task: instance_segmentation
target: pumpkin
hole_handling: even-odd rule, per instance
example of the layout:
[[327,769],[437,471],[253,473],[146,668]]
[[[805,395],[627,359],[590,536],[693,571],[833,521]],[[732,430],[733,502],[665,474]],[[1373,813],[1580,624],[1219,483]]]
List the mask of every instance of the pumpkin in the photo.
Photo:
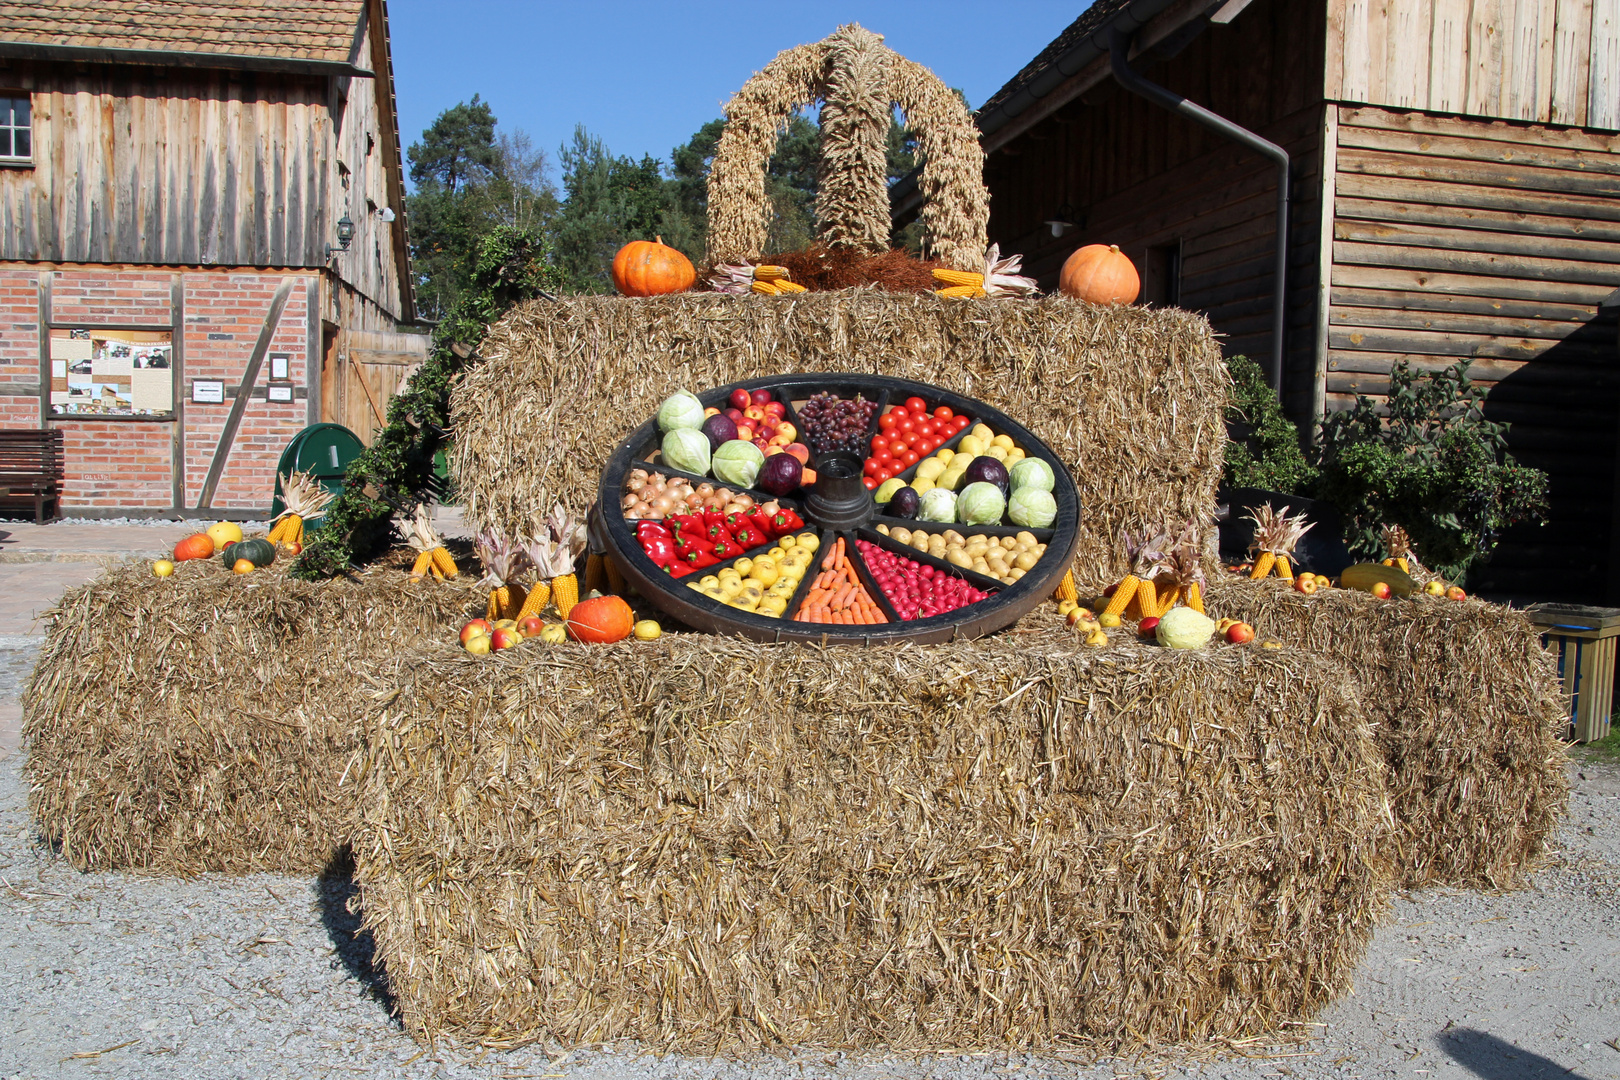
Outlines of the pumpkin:
[[273,564],[275,557],[275,547],[262,537],[230,543],[223,549],[222,560],[227,567],[234,567],[238,560],[245,560],[260,568]]
[[1064,295],[1096,304],[1132,304],[1140,294],[1140,278],[1131,260],[1121,252],[1117,245],[1094,244],[1082,247],[1071,254],[1065,262],[1060,273],[1059,288]]
[[693,265],[687,257],[676,249],[663,245],[660,236],[652,242],[634,241],[621,248],[615,257],[612,266],[612,277],[619,292],[626,296],[650,296],[685,292],[695,283],[696,274]]
[[173,561],[178,562],[211,557],[215,554],[215,546],[212,538],[205,533],[198,533],[180,540],[174,548]]
[[622,598],[615,596],[601,596],[581,601],[573,607],[567,618],[567,634],[576,641],[594,643],[610,643],[620,641],[631,634],[635,621],[631,608]]

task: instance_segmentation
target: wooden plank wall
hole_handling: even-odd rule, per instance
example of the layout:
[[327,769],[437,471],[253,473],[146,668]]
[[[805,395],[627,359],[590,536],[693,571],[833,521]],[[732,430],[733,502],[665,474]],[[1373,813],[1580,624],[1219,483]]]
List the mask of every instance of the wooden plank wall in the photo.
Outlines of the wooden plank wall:
[[1546,565],[1577,574],[1598,572],[1607,559],[1616,456],[1616,419],[1620,414],[1620,376],[1613,323],[1596,319],[1596,304],[1620,285],[1620,135],[1341,106],[1338,111],[1337,176],[1326,381],[1328,408],[1346,408],[1357,394],[1382,395],[1392,363],[1404,357],[1420,370],[1436,370],[1468,358],[1472,378],[1491,387],[1488,416],[1513,423],[1509,438],[1517,458],[1552,474],[1553,525],[1513,537],[1493,563],[1486,587],[1502,592],[1547,593]]
[[1329,63],[1325,66],[1323,92],[1327,100],[1614,130],[1620,129],[1620,0],[1328,0]]
[[389,401],[426,357],[428,339],[426,335],[348,330],[343,333],[339,352],[345,359],[342,381],[336,400],[341,403],[338,414],[330,418],[349,427],[368,446],[380,428],[372,402],[386,415]]
[[[1076,247],[1093,242],[1118,243],[1142,268],[1148,247],[1180,242],[1182,254],[1180,306],[1208,313],[1229,355],[1242,352],[1263,360],[1269,358],[1275,225],[1276,171],[1271,162],[1187,120],[1119,89],[1111,80],[1070,103],[989,158],[985,172],[991,195],[990,237],[1005,251],[1024,252],[1026,271],[1053,288],[1062,262]],[[1211,27],[1170,63],[1137,64],[1143,75],[1285,146],[1294,158],[1286,406],[1300,419],[1312,414],[1315,366],[1314,331],[1320,240],[1320,72],[1324,19],[1322,5],[1256,0],[1228,27]],[[1054,240],[1045,224],[1067,203],[1082,227]]]

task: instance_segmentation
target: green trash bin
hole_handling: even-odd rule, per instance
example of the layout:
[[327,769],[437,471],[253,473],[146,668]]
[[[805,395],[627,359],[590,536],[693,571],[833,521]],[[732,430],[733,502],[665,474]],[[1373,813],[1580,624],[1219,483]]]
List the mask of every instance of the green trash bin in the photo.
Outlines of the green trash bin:
[[[354,433],[342,425],[334,423],[319,423],[305,428],[291,439],[278,461],[276,486],[270,512],[272,519],[285,509],[281,477],[296,471],[310,473],[324,489],[339,496],[344,488],[344,477],[347,467],[364,450],[364,445]],[[318,525],[306,524],[306,529],[318,528]]]

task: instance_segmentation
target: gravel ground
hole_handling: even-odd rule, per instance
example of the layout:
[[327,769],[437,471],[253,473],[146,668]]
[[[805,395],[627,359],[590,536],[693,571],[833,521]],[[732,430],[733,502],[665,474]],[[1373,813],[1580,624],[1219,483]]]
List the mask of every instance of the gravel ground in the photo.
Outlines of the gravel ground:
[[[626,1047],[489,1052],[458,1046],[417,1047],[390,1016],[385,982],[370,964],[370,944],[344,905],[353,892],[341,870],[319,881],[271,875],[180,880],[117,874],[80,875],[39,847],[28,818],[19,754],[0,762],[0,1078],[108,1076],[125,1078],[450,1077],[693,1080],[836,1078],[919,1080],[937,1077],[1150,1076],[1194,1080],[1259,1080],[1263,1078],[1620,1078],[1620,766],[1583,761],[1577,750],[1571,774],[1576,788],[1555,856],[1526,891],[1496,895],[1438,890],[1399,897],[1358,973],[1356,993],[1330,1007],[1296,1044],[1261,1048],[1195,1065],[1171,1056],[1081,1063],[1051,1056],[993,1054],[906,1057],[809,1051],[739,1061],[647,1056]],[[10,697],[38,643],[0,638],[0,697]]]

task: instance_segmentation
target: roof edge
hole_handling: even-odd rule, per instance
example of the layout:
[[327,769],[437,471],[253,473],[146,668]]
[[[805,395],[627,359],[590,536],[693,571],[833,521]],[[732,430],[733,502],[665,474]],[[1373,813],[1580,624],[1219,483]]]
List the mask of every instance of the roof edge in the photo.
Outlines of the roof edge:
[[331,61],[175,50],[110,48],[9,41],[0,41],[0,58],[9,59],[140,65],[225,70],[247,70],[322,76],[343,75],[362,78],[374,78],[374,72],[360,68],[346,61]]

